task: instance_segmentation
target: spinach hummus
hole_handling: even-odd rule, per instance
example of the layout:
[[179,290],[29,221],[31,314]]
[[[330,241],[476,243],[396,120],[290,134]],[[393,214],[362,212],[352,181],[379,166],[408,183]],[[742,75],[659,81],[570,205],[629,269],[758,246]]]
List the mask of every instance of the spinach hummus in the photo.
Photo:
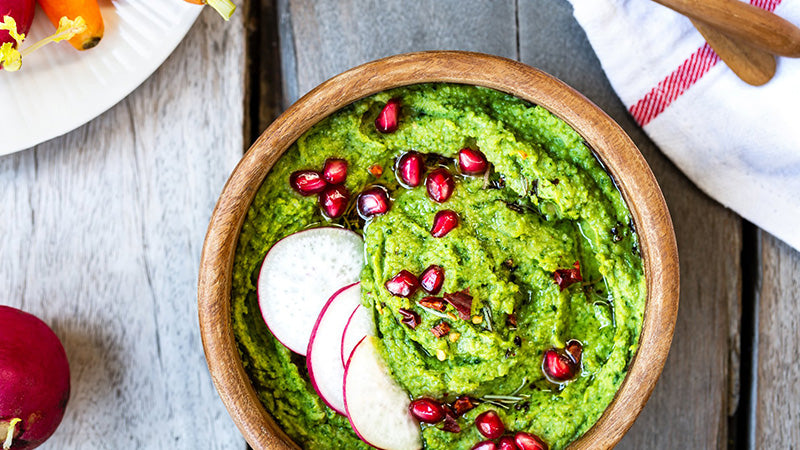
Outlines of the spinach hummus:
[[[380,93],[351,104],[312,127],[277,161],[256,195],[243,226],[235,256],[232,287],[233,325],[244,366],[265,407],[290,437],[305,449],[370,448],[354,434],[346,418],[326,406],[310,384],[304,357],[289,351],[270,334],[260,315],[256,288],[261,262],[273,243],[290,234],[311,227],[339,225],[363,235],[365,262],[361,276],[362,304],[368,307],[377,328],[380,351],[393,376],[411,399],[430,398],[445,406],[448,413],[444,423],[421,424],[423,446],[427,449],[468,449],[486,439],[474,422],[490,409],[502,420],[508,437],[519,431],[533,434],[556,450],[582,436],[599,418],[619,388],[638,345],[646,296],[643,267],[632,218],[614,182],[579,134],[543,108],[491,89],[453,84],[421,84]],[[331,158],[347,161],[346,190],[352,194],[351,205],[359,193],[377,185],[384,187],[392,203],[387,212],[364,219],[352,205],[335,220],[325,216],[315,196],[300,196],[288,181],[296,171],[321,168]],[[436,297],[420,288],[405,297],[391,293],[386,282],[402,272],[419,276],[432,265],[442,269],[444,281]],[[423,159],[422,183],[413,188],[399,175],[398,160],[411,151]],[[435,202],[424,176],[442,168],[452,179],[446,197]],[[459,167],[459,154],[465,148],[486,159],[478,175]],[[458,221],[440,237],[432,237],[439,211],[449,211]],[[397,108],[396,121],[383,130],[376,124],[392,102]]]

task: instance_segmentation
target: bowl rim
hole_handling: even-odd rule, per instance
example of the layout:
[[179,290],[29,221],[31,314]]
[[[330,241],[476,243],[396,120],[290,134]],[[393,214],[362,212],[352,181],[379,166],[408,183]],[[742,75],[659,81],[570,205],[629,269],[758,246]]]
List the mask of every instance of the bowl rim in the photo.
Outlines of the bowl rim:
[[225,184],[211,217],[201,256],[198,285],[198,315],[204,350],[212,380],[229,413],[249,444],[257,449],[298,449],[261,404],[241,361],[231,325],[231,284],[234,255],[242,225],[256,192],[274,163],[305,131],[325,117],[354,101],[391,88],[431,82],[442,82],[482,86],[502,91],[543,107],[566,122],[581,135],[604,165],[616,183],[632,215],[638,233],[647,286],[647,297],[638,348],[628,367],[628,372],[613,399],[600,418],[588,431],[569,445],[569,449],[604,448],[613,447],[633,424],[652,392],[665,364],[673,336],[679,300],[679,271],[677,247],[671,219],[662,193],[651,170],[635,145],[619,125],[591,101],[555,77],[516,61],[488,54],[459,51],[424,51],[397,55],[369,62],[344,72],[320,84],[293,104],[267,128],[244,155]]

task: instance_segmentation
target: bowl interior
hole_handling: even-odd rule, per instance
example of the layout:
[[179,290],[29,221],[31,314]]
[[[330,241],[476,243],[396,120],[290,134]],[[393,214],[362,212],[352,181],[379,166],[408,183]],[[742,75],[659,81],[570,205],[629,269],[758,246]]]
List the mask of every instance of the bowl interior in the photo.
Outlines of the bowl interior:
[[639,236],[648,291],[639,349],[630,364],[628,373],[614,399],[594,426],[569,446],[574,449],[610,447],[617,443],[635,420],[653,389],[667,357],[677,315],[679,276],[677,250],[671,221],[664,199],[653,175],[639,151],[623,130],[594,104],[564,83],[540,71],[512,60],[483,54],[464,52],[421,52],[395,56],[372,62],[347,71],[323,83],[295,103],[266,130],[240,161],[225,186],[211,218],[201,260],[198,293],[200,327],[207,360],[214,383],[231,416],[249,443],[256,449],[279,449],[298,448],[275,423],[260,402],[242,365],[231,326],[230,292],[234,253],[243,221],[256,192],[277,158],[299,137],[318,121],[354,101],[387,89],[421,83],[444,82],[475,85],[496,89],[542,106],[566,122],[583,137],[612,175],[632,214]]

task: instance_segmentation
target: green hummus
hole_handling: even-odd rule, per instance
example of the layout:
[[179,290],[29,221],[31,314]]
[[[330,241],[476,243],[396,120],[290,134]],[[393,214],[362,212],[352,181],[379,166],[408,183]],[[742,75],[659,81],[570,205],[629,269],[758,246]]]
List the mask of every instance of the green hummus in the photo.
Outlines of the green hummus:
[[[304,358],[289,351],[271,336],[259,313],[255,284],[263,257],[276,240],[305,228],[331,224],[320,212],[315,196],[302,197],[289,188],[289,174],[300,169],[320,169],[327,158],[343,158],[350,164],[345,185],[354,196],[374,183],[387,187],[392,198],[391,210],[365,224],[354,212],[332,222],[363,233],[366,259],[362,275],[362,302],[372,310],[385,359],[398,383],[414,398],[424,396],[449,401],[462,394],[478,400],[478,406],[457,419],[461,433],[443,431],[440,425],[423,425],[423,442],[426,449],[468,449],[483,439],[474,425],[475,416],[489,409],[497,410],[509,432],[524,431],[536,434],[556,450],[578,438],[595,423],[617,392],[638,345],[646,294],[642,263],[630,214],[610,176],[577,133],[546,110],[500,92],[471,86],[428,84],[392,90],[358,101],[325,119],[302,136],[275,165],[260,188],[244,222],[235,258],[232,294],[234,331],[245,367],[267,410],[293,439],[306,449],[369,448],[354,435],[346,418],[325,407],[309,382]],[[458,175],[453,196],[441,204],[431,201],[423,185],[409,190],[398,184],[393,169],[397,157],[412,149],[458,173],[452,162],[461,148],[480,149],[492,164],[488,175],[477,177]],[[418,275],[432,263],[445,268],[444,294],[467,290],[473,298],[470,320],[461,319],[451,305],[443,312],[422,308],[417,302],[426,295],[422,290],[410,298],[392,296],[383,284],[403,269]],[[542,372],[543,352],[563,348],[568,340],[579,340],[583,347],[580,370],[573,380],[559,385],[548,380]],[[373,121],[390,98],[399,98],[403,107],[398,130],[388,135],[377,132]],[[444,208],[458,212],[461,225],[440,239],[430,237],[433,215]],[[577,260],[583,280],[562,289],[554,280],[555,270],[572,268]],[[418,312],[421,322],[414,330],[401,322],[400,307]],[[451,327],[447,336],[437,337],[430,330],[443,321]]]

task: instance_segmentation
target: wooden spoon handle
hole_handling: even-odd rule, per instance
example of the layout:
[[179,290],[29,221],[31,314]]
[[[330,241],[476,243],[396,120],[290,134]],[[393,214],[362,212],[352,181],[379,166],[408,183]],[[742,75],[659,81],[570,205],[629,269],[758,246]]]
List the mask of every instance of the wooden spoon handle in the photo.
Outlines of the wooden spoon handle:
[[800,57],[800,29],[784,19],[763,9],[738,0],[653,0],[658,3],[668,7],[682,14],[712,26],[722,33],[774,54],[791,57]]
[[776,70],[776,59],[773,54],[754,47],[735,38],[724,35],[711,26],[699,21],[692,20],[693,25],[703,36],[708,43],[732,71],[741,79],[747,83],[756,86],[762,85],[769,81],[774,75]]

